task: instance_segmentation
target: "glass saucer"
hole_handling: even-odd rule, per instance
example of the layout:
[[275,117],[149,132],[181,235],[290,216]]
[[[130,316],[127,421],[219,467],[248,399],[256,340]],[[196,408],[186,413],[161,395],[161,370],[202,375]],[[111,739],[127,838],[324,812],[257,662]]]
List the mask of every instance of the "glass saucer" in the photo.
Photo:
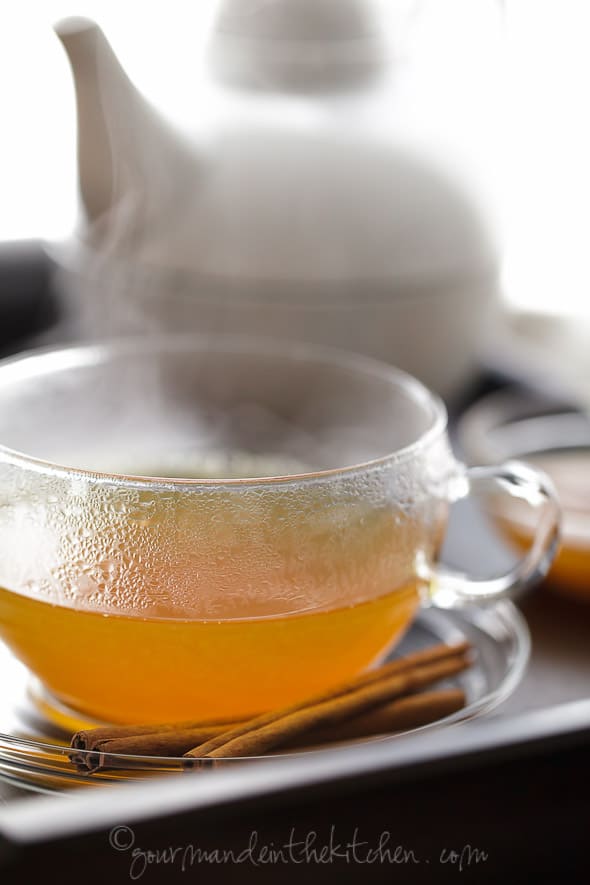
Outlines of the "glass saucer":
[[[74,788],[103,785],[160,776],[183,771],[183,759],[126,755],[111,755],[112,768],[89,775],[80,774],[69,758],[68,735],[39,714],[39,692],[31,684],[30,674],[5,647],[0,646],[0,683],[3,687],[0,699],[0,777],[20,787],[43,792],[54,792]],[[414,731],[444,727],[486,713],[510,696],[522,678],[529,657],[530,637],[525,621],[512,603],[504,602],[488,607],[468,607],[456,612],[432,608],[423,610],[392,655],[406,654],[439,642],[456,643],[465,639],[471,643],[476,653],[475,664],[467,671],[446,684],[459,687],[466,691],[467,705],[460,711]],[[393,745],[401,733],[345,742],[349,746],[361,743],[388,742]],[[330,747],[275,754],[269,758],[306,753],[331,753]],[[248,762],[243,759],[215,760],[215,767]],[[203,768],[211,767],[211,761],[202,760]]]

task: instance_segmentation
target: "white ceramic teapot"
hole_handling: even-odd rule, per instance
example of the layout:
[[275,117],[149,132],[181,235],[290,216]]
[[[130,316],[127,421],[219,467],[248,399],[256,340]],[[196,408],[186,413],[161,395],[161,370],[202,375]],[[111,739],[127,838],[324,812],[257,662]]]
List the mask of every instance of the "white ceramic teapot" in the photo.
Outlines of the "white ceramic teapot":
[[410,370],[444,395],[454,394],[472,369],[480,333],[497,288],[496,255],[485,224],[473,201],[433,158],[391,134],[387,121],[395,112],[387,95],[388,55],[370,5],[360,0],[228,0],[222,2],[210,37],[207,56],[211,78],[208,117],[195,108],[195,131],[179,132],[150,106],[128,79],[99,28],[89,20],[69,19],[56,26],[74,72],[78,113],[80,190],[86,217],[64,262],[80,320],[78,332],[86,336],[152,329],[238,332],[312,341],[364,352]]

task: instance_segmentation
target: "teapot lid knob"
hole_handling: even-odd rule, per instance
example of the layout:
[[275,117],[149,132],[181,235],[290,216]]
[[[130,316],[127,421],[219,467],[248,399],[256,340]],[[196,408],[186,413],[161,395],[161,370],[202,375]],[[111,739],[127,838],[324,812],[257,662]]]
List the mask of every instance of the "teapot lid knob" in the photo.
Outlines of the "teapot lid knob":
[[365,0],[249,0],[222,0],[207,49],[210,68],[216,77],[233,86],[274,90],[342,89],[363,86],[381,73],[384,63],[384,44],[381,27],[373,6]]

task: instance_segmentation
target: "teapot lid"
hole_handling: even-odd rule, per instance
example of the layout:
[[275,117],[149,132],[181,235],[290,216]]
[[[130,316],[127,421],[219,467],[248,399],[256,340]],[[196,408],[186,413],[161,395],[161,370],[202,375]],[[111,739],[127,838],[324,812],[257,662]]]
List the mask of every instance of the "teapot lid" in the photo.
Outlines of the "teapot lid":
[[287,91],[294,90],[358,88],[373,80],[384,68],[384,46],[381,28],[373,7],[364,0],[223,0],[209,40],[208,55],[210,69],[218,79],[237,87]]

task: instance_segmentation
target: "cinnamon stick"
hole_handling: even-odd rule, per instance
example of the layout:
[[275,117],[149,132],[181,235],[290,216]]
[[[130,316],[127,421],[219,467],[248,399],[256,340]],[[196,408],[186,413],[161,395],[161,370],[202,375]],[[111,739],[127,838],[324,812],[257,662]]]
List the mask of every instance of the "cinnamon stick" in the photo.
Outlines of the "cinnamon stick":
[[394,699],[461,672],[469,666],[468,658],[462,654],[406,670],[402,670],[343,694],[337,695],[316,703],[310,702],[305,706],[289,707],[275,713],[269,721],[268,717],[260,717],[247,724],[215,737],[185,754],[189,758],[221,758],[260,755],[284,745],[295,738],[321,726],[336,725]]
[[[68,756],[81,773],[93,773],[108,767],[116,767],[109,758],[113,755],[137,755],[151,757],[169,757],[180,756],[197,743],[204,741],[227,730],[223,725],[183,729],[168,728],[156,732],[95,740],[90,738],[88,748],[75,748]],[[127,767],[127,762],[122,761],[122,767]]]
[[[441,644],[393,661],[378,668],[367,672],[349,681],[280,710],[270,711],[211,739],[201,746],[197,746],[186,755],[197,758],[211,755],[224,744],[233,741],[249,732],[270,725],[278,719],[315,705],[330,701],[399,674],[420,666],[463,655],[470,649],[469,643],[463,642],[453,646]],[[391,700],[390,696],[383,700]]]
[[171,723],[169,722],[152,724],[111,726],[103,726],[78,731],[71,737],[71,747],[76,749],[91,750],[99,748],[102,743],[123,739],[158,734],[162,734],[193,730],[209,730],[213,733],[228,729],[244,721],[244,717],[233,718],[202,720]]
[[[463,707],[465,703],[465,693],[458,689],[425,692],[407,696],[355,717],[346,722],[310,731],[287,743],[283,749],[290,750],[319,746],[340,741],[363,738],[416,728],[450,715]],[[93,750],[82,753],[72,753],[70,757],[81,773],[91,774],[107,768],[127,767],[127,759],[114,759],[113,754],[171,757],[185,753],[198,743],[206,729],[183,729],[176,731],[170,729],[150,734],[129,735],[111,740],[93,741]],[[210,725],[209,733],[223,733],[224,725]]]
[[359,739],[417,728],[453,714],[465,706],[465,694],[460,688],[425,692],[409,695],[385,704],[342,723],[313,730],[284,745],[283,749],[291,749],[318,746],[339,741]]

